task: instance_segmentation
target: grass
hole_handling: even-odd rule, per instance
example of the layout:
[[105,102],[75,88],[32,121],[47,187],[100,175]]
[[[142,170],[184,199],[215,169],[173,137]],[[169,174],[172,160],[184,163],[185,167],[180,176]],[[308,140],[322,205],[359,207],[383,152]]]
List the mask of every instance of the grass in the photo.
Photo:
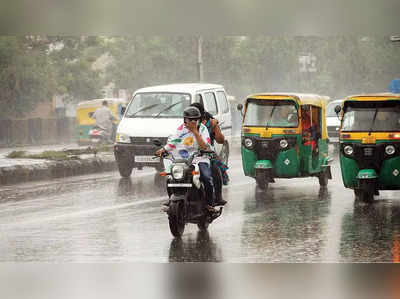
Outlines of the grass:
[[83,154],[92,154],[96,155],[99,152],[111,152],[114,147],[106,145],[102,145],[97,147],[90,147],[83,149],[70,149],[58,151],[44,151],[40,153],[30,154],[25,151],[14,151],[8,154],[6,158],[15,158],[13,159],[20,158],[33,159],[60,160],[67,160],[80,159],[79,156]]

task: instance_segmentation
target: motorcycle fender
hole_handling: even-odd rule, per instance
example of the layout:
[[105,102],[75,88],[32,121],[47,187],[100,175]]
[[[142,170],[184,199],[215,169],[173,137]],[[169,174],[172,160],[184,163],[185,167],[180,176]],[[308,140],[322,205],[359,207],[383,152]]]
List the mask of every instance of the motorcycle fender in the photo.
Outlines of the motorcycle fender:
[[273,167],[273,166],[270,160],[258,160],[255,164],[254,168],[257,170],[266,169],[272,169]]
[[202,188],[201,187],[200,176],[200,172],[198,164],[195,164],[195,170],[194,168],[195,173],[199,173],[194,175],[193,176],[193,183],[196,187],[198,189]]
[[378,178],[378,176],[375,170],[371,169],[363,169],[359,171],[357,175],[357,179],[361,180],[366,179],[374,179]]

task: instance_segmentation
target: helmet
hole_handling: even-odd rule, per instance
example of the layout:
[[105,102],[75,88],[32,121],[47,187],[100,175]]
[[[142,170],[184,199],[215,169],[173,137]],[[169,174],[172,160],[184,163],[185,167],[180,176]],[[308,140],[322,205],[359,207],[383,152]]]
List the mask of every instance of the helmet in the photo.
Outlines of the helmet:
[[203,104],[199,103],[200,102],[194,102],[196,103],[192,103],[190,106],[198,108],[202,117],[203,117],[205,112]]
[[184,113],[184,118],[193,119],[199,119],[201,118],[201,114],[198,108],[192,106],[188,106],[190,107],[185,108]]

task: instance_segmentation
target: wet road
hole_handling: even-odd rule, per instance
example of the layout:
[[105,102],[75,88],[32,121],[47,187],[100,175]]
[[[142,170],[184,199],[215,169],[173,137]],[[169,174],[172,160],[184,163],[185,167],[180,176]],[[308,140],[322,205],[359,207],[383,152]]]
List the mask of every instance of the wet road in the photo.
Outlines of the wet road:
[[199,233],[196,225],[188,224],[181,240],[174,240],[170,234],[166,215],[161,210],[161,204],[166,198],[165,190],[156,183],[158,178],[153,170],[135,171],[130,179],[122,179],[116,172],[26,184],[10,187],[0,187],[0,261],[110,262],[123,261],[146,262],[190,261],[251,262],[389,262],[400,260],[400,192],[383,191],[375,203],[371,205],[354,202],[353,191],[343,188],[337,156],[333,165],[333,178],[326,189],[320,189],[317,178],[279,180],[271,185],[267,194],[258,192],[254,180],[243,176],[240,156],[237,152],[230,159],[231,184],[223,189],[224,195],[228,202],[221,217],[211,224],[208,233]]

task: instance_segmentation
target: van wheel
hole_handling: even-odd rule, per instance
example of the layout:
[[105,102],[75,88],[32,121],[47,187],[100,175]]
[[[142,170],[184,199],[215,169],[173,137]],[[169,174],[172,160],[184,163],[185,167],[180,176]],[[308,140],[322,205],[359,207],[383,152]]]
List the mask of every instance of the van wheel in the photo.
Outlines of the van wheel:
[[262,190],[266,190],[268,189],[268,185],[269,181],[265,172],[261,172],[261,173],[256,174],[256,181],[257,187],[258,187]]
[[220,153],[220,155],[219,155],[221,160],[227,165],[228,165],[229,157],[229,145],[228,141],[225,141]]
[[122,161],[118,161],[120,162],[117,162],[119,172],[121,176],[127,178],[125,177],[130,177],[130,176],[132,172],[132,165],[129,164],[131,163],[125,162],[125,163]]

